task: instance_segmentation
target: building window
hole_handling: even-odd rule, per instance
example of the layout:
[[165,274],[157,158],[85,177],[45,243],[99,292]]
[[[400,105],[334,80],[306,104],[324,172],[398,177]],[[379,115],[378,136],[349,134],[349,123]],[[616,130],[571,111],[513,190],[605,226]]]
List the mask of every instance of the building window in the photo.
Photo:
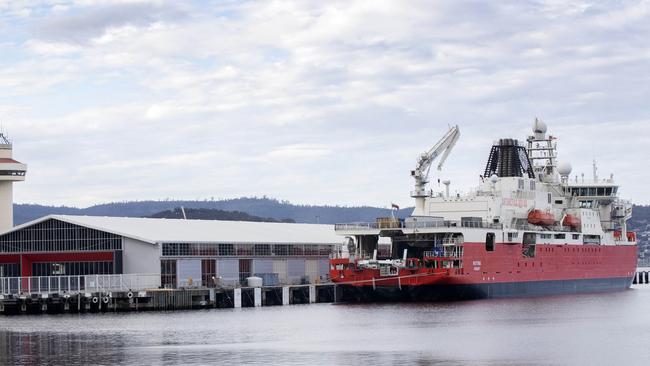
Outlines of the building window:
[[271,249],[270,245],[266,244],[255,244],[253,248],[253,252],[255,256],[266,256],[271,255]]
[[114,267],[112,261],[95,261],[91,262],[38,262],[32,263],[32,276],[73,276],[96,275],[109,275],[114,274]]
[[281,256],[285,256],[289,255],[289,245],[279,244],[275,244],[277,245],[273,245],[273,251],[275,255]]
[[32,252],[89,251],[113,251],[122,249],[122,241],[121,236],[106,232],[68,223],[54,219],[50,219],[13,232],[8,233],[0,236],[0,253]]
[[184,257],[188,256],[213,257],[254,256],[258,257],[269,256],[327,256],[331,254],[335,246],[326,244],[319,245],[311,244],[234,244],[212,243],[162,243],[162,255],[166,257]]
[[231,256],[235,255],[234,245],[232,244],[219,244],[219,255],[222,256]]
[[19,277],[20,275],[20,268],[18,263],[1,263],[0,266],[0,277]]

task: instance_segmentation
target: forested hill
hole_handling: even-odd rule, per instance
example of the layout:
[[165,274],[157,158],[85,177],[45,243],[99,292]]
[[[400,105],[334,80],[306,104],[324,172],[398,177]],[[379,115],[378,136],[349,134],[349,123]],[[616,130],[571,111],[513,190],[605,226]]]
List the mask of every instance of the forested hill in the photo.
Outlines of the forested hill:
[[[227,211],[237,211],[255,216],[279,220],[290,219],[300,223],[322,223],[326,224],[373,221],[378,217],[390,216],[392,210],[367,206],[361,207],[323,206],[296,205],[289,202],[266,198],[239,198],[224,200],[184,201],[175,200],[119,202],[97,205],[86,208],[78,208],[62,206],[56,207],[31,204],[14,204],[14,220],[16,225],[50,214],[106,216],[148,217],[158,213],[183,207],[187,209],[213,209]],[[399,217],[409,216],[413,208],[404,208],[395,214]]]
[[[390,216],[391,210],[367,206],[361,207],[319,206],[297,205],[284,201],[266,198],[239,198],[226,200],[182,201],[173,200],[159,201],[143,201],[121,202],[97,205],[86,208],[60,207],[29,204],[14,204],[14,220],[17,225],[50,214],[105,216],[149,217],[164,211],[172,211],[180,207],[188,209],[206,209],[228,211],[236,211],[257,217],[274,219],[278,221],[288,219],[303,223],[314,223],[318,222],[330,224],[336,223],[373,221],[378,217]],[[650,206],[634,206],[632,218],[629,223],[630,229],[642,232],[650,231]],[[405,208],[397,212],[397,217],[407,217],[411,212],[413,208]]]
[[212,220],[235,221],[269,222],[276,222],[293,223],[296,221],[292,219],[283,219],[279,220],[274,218],[267,218],[251,215],[238,211],[227,211],[215,209],[197,208],[199,209],[189,208],[178,208],[173,210],[168,210],[149,216],[153,218],[180,219],[184,218],[190,220],[194,219],[199,220]]

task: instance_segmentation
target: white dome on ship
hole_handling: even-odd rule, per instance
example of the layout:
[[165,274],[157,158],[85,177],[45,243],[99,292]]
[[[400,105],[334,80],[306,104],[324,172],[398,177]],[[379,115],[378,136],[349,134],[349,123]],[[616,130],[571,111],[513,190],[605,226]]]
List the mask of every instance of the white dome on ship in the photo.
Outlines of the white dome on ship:
[[547,125],[542,121],[536,118],[533,124],[533,131],[534,133],[545,134],[547,130]]
[[567,162],[563,162],[558,165],[558,172],[560,175],[561,176],[568,176],[571,174],[572,168],[571,164]]

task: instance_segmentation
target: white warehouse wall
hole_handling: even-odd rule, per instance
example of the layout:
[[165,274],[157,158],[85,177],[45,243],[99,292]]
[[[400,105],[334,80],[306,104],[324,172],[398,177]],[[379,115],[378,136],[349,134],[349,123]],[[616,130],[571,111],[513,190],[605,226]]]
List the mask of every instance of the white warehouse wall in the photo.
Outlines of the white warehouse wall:
[[128,274],[160,274],[160,245],[143,242],[135,239],[123,237],[122,246],[123,244],[123,273]]

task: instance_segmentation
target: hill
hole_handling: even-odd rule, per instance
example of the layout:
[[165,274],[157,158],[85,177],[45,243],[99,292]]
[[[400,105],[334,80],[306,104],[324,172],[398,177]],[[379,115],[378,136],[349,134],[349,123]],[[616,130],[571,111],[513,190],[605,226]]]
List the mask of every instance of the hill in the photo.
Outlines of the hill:
[[[278,220],[289,219],[299,223],[322,223],[326,224],[373,221],[378,217],[390,216],[392,210],[367,206],[357,207],[294,205],[288,202],[264,197],[260,198],[241,198],[222,200],[185,201],[176,200],[119,202],[97,205],[86,208],[79,208],[64,206],[49,206],[30,204],[14,204],[14,224],[20,224],[50,214],[105,216],[148,217],[164,211],[174,210],[179,207],[184,207],[188,209],[207,209],[229,211],[238,211],[250,215]],[[412,208],[404,208],[395,214],[400,217],[404,217],[411,213]]]
[[155,218],[180,219],[184,218],[188,219],[207,220],[241,221],[264,222],[277,222],[294,223],[294,219],[283,219],[279,220],[274,218],[267,218],[251,215],[238,211],[227,211],[215,209],[207,209],[201,208],[197,209],[191,208],[177,208],[173,210],[167,210],[150,216],[148,217]]

